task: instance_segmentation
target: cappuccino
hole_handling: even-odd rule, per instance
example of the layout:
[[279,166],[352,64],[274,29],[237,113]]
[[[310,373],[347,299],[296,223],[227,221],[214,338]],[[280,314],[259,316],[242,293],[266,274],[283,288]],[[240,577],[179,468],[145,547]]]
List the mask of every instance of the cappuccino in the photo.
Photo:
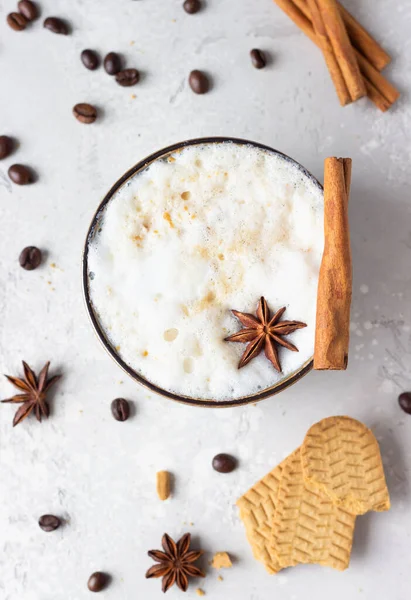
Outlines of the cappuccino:
[[[89,290],[92,308],[109,343],[121,359],[143,378],[164,390],[191,398],[220,401],[241,398],[261,391],[292,375],[307,363],[313,355],[318,274],[323,250],[323,197],[321,187],[294,162],[272,151],[233,142],[218,142],[186,146],[156,160],[127,180],[105,206],[98,218],[98,225],[89,242],[88,254]],[[308,325],[286,337],[300,351],[295,353],[278,345],[282,372],[277,372],[262,352],[241,370],[237,366],[246,346],[223,341],[242,327],[232,313],[231,309],[254,314],[261,295],[265,297],[272,313],[286,306],[283,319],[302,321]]]

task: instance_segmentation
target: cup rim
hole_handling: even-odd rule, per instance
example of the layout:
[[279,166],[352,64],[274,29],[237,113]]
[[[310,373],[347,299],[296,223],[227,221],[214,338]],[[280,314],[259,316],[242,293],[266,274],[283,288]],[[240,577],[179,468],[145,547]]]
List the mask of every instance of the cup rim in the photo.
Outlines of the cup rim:
[[309,172],[305,167],[287,155],[271,147],[261,143],[240,138],[221,136],[211,136],[213,137],[195,138],[176,143],[156,151],[137,163],[123,174],[111,187],[102,200],[94,214],[88,229],[83,249],[82,264],[82,281],[83,293],[87,312],[97,336],[105,349],[114,361],[135,381],[157,394],[173,401],[188,405],[210,408],[227,408],[255,403],[277,394],[291,386],[313,369],[313,358],[308,359],[298,370],[275,384],[256,393],[238,398],[225,400],[203,399],[190,397],[168,391],[154,384],[140,375],[124,361],[110,343],[101,326],[94,310],[90,295],[89,286],[88,257],[89,246],[99,222],[100,217],[115,194],[124,184],[138,172],[148,167],[151,163],[176,151],[189,146],[219,143],[232,143],[240,145],[248,145],[278,155],[295,166],[323,192],[323,187],[316,177]]

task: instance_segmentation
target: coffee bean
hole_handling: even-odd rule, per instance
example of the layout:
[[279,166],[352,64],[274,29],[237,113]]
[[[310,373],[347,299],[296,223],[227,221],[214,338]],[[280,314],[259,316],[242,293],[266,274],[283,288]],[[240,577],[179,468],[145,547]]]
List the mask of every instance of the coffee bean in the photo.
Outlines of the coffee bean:
[[114,75],[118,73],[121,69],[121,59],[118,54],[114,52],[110,52],[105,56],[104,61],[104,68],[109,75]]
[[411,414],[411,392],[403,392],[398,398],[398,400],[399,404],[403,411],[407,413],[407,414]]
[[21,31],[25,29],[28,22],[25,16],[19,13],[14,12],[7,15],[7,22],[10,27],[14,30],[17,31]]
[[88,589],[93,592],[99,592],[106,588],[109,582],[109,578],[107,574],[102,572],[94,572],[90,577],[88,581]]
[[61,521],[57,516],[51,515],[44,515],[42,516],[41,516],[38,522],[41,529],[46,532],[51,532],[55,530],[61,525]]
[[118,84],[124,87],[132,86],[138,83],[140,75],[137,69],[129,68],[131,69],[125,69],[121,71],[116,74],[115,78]]
[[0,136],[0,159],[3,159],[7,157],[12,153],[13,149],[13,139],[5,135],[1,135],[3,136]]
[[189,84],[193,92],[197,94],[202,94],[206,93],[209,89],[209,82],[208,78],[205,73],[199,70],[193,70],[189,76]]
[[32,182],[32,175],[28,167],[24,165],[18,164],[13,164],[8,170],[8,174],[10,178],[15,184],[20,185],[26,185]]
[[30,271],[36,269],[41,263],[42,259],[42,255],[41,250],[33,246],[25,247],[20,254],[19,259],[20,266],[26,270]]
[[257,69],[261,69],[265,67],[266,65],[266,59],[264,54],[261,50],[257,49],[253,49],[250,51],[250,55],[253,66]]
[[97,116],[97,111],[95,107],[87,103],[79,103],[74,106],[73,111],[74,116],[81,122],[85,124],[91,124],[96,120]]
[[118,421],[126,421],[129,417],[130,413],[130,409],[129,404],[127,400],[123,398],[118,398],[113,400],[111,404],[111,409],[113,417]]
[[99,64],[99,60],[98,56],[96,52],[90,49],[86,49],[82,51],[81,56],[81,60],[83,64],[86,68],[90,70],[94,70],[98,68]]
[[38,13],[37,6],[30,0],[20,0],[18,3],[18,7],[19,11],[28,21],[32,21],[36,19],[38,17]]
[[54,33],[57,34],[68,35],[69,31],[67,23],[61,19],[56,17],[49,17],[45,19],[43,25],[44,27]]
[[183,5],[184,10],[189,14],[194,14],[198,12],[201,8],[201,4],[200,0],[186,0]]
[[221,473],[229,473],[233,471],[237,466],[237,462],[235,458],[227,454],[222,453],[215,456],[212,461],[212,465],[213,469]]

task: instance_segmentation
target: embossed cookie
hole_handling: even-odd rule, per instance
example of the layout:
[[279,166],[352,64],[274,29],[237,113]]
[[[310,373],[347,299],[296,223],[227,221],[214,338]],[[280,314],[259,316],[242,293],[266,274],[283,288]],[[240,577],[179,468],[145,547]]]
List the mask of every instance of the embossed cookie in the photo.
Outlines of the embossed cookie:
[[329,498],[304,480],[301,462],[300,450],[296,450],[283,464],[281,479],[279,486],[273,522],[270,554],[277,557],[279,565],[283,568],[295,565],[299,563],[314,563],[331,567],[338,570],[345,570],[349,564],[355,521],[355,516],[343,508],[335,506]]
[[276,556],[272,548],[271,540],[272,536],[272,526],[277,495],[283,466],[284,463],[281,463],[258,482],[237,501],[237,505],[240,510],[240,516],[245,526],[247,538],[252,548],[253,554],[256,559],[263,563],[267,571],[271,574],[277,573],[281,569]]
[[378,443],[371,431],[357,420],[344,416],[327,418],[312,426],[308,431],[301,448],[301,460],[305,479],[319,491],[324,494],[336,504],[355,514],[360,515],[372,510],[377,511],[384,511],[390,509],[390,501],[387,487]]

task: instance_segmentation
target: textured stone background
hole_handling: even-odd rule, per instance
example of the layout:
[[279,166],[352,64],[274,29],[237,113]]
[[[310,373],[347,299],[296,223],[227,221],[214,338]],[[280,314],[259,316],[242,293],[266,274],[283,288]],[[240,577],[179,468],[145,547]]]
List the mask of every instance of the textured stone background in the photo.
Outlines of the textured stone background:
[[[410,493],[411,419],[397,408],[397,394],[411,387],[410,301],[411,297],[410,155],[411,7],[407,0],[343,0],[392,53],[394,60],[386,72],[404,93],[398,105],[384,116],[365,100],[340,109],[320,54],[270,0],[207,0],[207,10],[194,17],[183,13],[180,0],[41,0],[42,14],[66,17],[74,27],[70,37],[52,35],[37,22],[26,32],[14,33],[4,22],[16,1],[0,0],[0,132],[15,135],[21,143],[17,154],[0,163],[0,372],[18,373],[22,357],[37,369],[50,358],[54,370],[65,374],[54,395],[52,417],[41,425],[31,419],[11,430],[12,408],[0,406],[0,599],[5,600],[80,600],[90,595],[85,586],[89,573],[99,568],[113,573],[113,586],[103,594],[107,600],[161,599],[160,583],[144,580],[148,549],[157,547],[164,530],[177,537],[187,529],[207,552],[228,550],[237,562],[220,583],[214,570],[202,585],[209,598],[246,600],[352,599],[409,599],[411,563],[411,520]],[[353,157],[354,167],[350,209],[355,273],[350,367],[346,373],[314,373],[286,392],[256,406],[226,410],[205,410],[176,405],[148,394],[123,375],[96,340],[84,310],[81,287],[81,252],[89,220],[106,190],[126,169],[152,151],[185,138],[223,134],[259,140],[292,155],[321,179],[323,158],[332,154]],[[358,519],[351,567],[344,575],[314,566],[300,567],[271,578],[252,557],[233,500],[299,444],[307,428],[322,417],[342,413],[357,417],[373,428],[381,444],[393,505],[390,514],[371,514]],[[89,73],[80,63],[79,54],[85,47],[118,51],[145,74],[140,86],[122,89],[101,70]],[[5,173],[12,162],[26,162],[37,169],[40,181],[29,188],[11,186]],[[18,267],[19,250],[30,243],[47,250],[47,259],[41,269],[30,273]],[[214,82],[211,94],[195,97],[187,87],[187,73],[194,68],[209,70]],[[168,469],[175,473],[175,496],[163,505],[155,498],[155,470]],[[210,460],[217,451],[229,451],[241,458],[240,469],[225,477],[210,470]],[[73,104],[86,100],[100,106],[104,117],[90,127],[78,123],[71,114]],[[116,395],[135,401],[135,415],[126,423],[116,423],[110,415],[109,404]],[[68,525],[52,534],[44,534],[37,526],[38,515],[49,512],[65,516]],[[261,72],[250,67],[248,51],[256,45],[272,55],[272,65]],[[12,387],[1,379],[0,394],[8,397]],[[186,596],[195,597],[195,583]]]

